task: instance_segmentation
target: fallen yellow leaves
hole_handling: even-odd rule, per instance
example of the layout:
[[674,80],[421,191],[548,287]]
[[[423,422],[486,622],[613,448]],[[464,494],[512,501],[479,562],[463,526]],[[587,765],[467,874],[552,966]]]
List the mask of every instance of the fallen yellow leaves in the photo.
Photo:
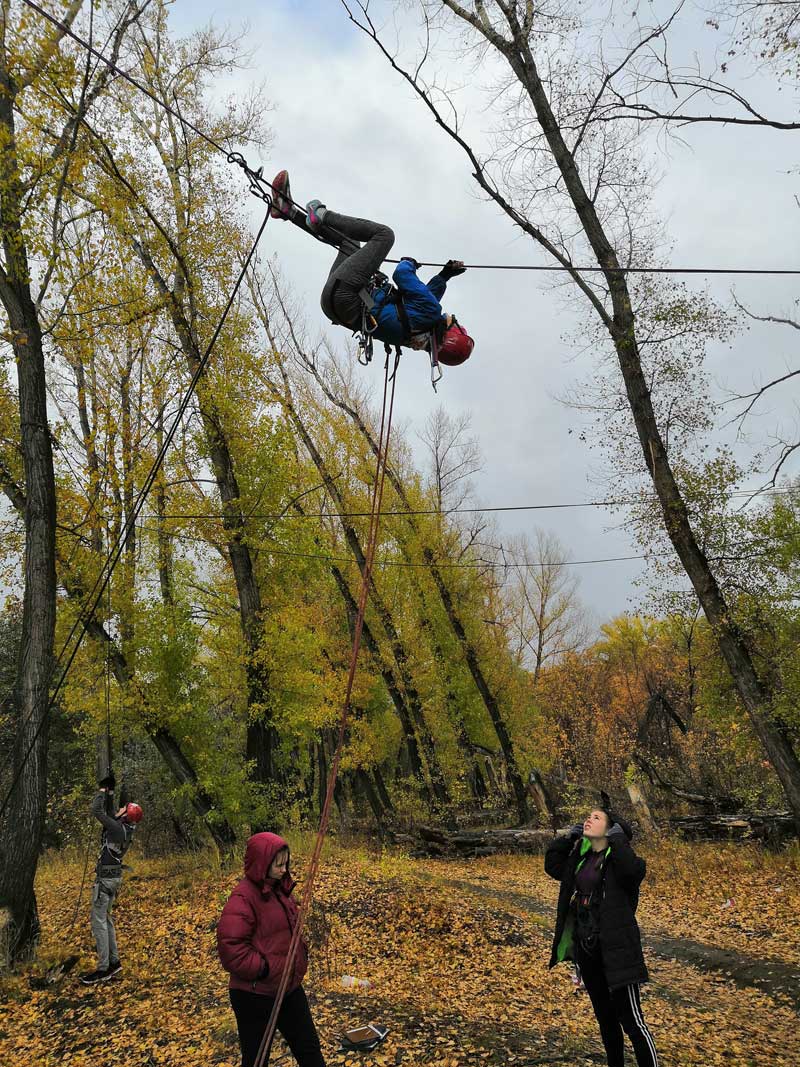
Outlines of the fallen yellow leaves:
[[[536,894],[546,907],[554,905],[556,886],[543,877],[537,857],[499,857],[468,863],[415,862],[392,854],[376,860],[359,851],[331,848],[318,883],[317,904],[332,932],[326,949],[317,949],[307,985],[330,1067],[409,1067],[563,1063],[570,1067],[597,1064],[600,1046],[587,997],[574,994],[565,968],[548,973],[549,922],[514,903],[513,894]],[[215,873],[202,861],[135,861],[117,908],[117,927],[124,968],[122,977],[99,987],[83,988],[71,977],[44,991],[29,990],[25,974],[3,982],[0,1006],[0,1064],[45,1067],[188,1067],[238,1064],[238,1045],[223,972],[216,961],[214,923],[237,873]],[[644,1009],[663,1061],[675,1067],[795,1067],[800,1060],[800,1040],[792,1007],[780,998],[733,986],[723,975],[703,973],[677,960],[650,958],[653,980],[644,993]],[[679,916],[697,900],[693,939],[725,944],[731,915],[710,905],[726,888],[709,852],[667,852],[649,858],[655,884],[644,883],[643,921],[666,927],[670,908]],[[769,922],[777,924],[763,953],[790,960],[795,930],[786,929],[799,892],[789,865],[759,864],[741,852],[725,858],[739,900],[749,893],[765,896],[776,879],[785,886],[786,901],[768,906]],[[38,890],[44,932],[43,963],[71,951],[83,951],[87,966],[92,962],[88,919],[77,927],[72,944],[64,941],[75,899],[63,886],[80,884],[80,868],[60,865],[42,869]],[[337,1037],[345,1028],[372,1021],[391,1027],[386,1042],[368,1054],[339,1053]],[[288,1067],[293,1061],[284,1046],[277,1042],[272,1067]],[[342,988],[341,975],[367,979],[370,987]],[[758,914],[748,898],[743,915]]]

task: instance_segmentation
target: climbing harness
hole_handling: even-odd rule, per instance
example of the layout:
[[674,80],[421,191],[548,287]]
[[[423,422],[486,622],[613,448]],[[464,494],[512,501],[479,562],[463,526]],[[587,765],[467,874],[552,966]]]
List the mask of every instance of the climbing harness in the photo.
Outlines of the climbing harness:
[[385,357],[383,397],[375,476],[372,493],[369,530],[362,576],[347,683],[338,730],[336,747],[330,767],[327,788],[314,848],[306,877],[304,893],[293,931],[281,980],[270,1014],[265,1032],[253,1067],[264,1067],[269,1056],[284,998],[291,978],[303,928],[313,898],[314,886],[320,863],[323,844],[326,837],[351,708],[350,704],[361,643],[367,600],[371,583],[387,466],[387,460],[393,415],[397,369],[399,362],[399,349],[390,372],[390,351]]
[[[401,291],[393,285],[386,275],[378,270],[367,286],[363,287],[358,293],[362,306],[360,327],[353,334],[357,337],[358,353],[357,359],[361,365],[366,366],[372,361],[374,349],[374,333],[378,325],[374,315],[376,294],[380,291],[388,293],[383,304],[392,304],[396,306],[403,333],[403,344],[410,344],[412,336],[409,319]],[[435,327],[427,333],[428,341],[426,347],[430,357],[431,369],[431,383],[435,393],[442,374],[438,356],[438,344]],[[395,373],[401,353],[401,346],[395,346]],[[387,359],[392,350],[392,345],[385,343]],[[347,325],[333,320],[334,324]]]
[[431,382],[434,392],[437,392],[437,383],[442,379],[442,373],[438,357],[438,340],[435,329],[430,332],[430,343],[429,350],[431,369]]
[[359,294],[362,304],[361,322],[360,330],[355,331],[358,341],[358,362],[365,367],[373,360],[373,335],[378,326],[377,319],[373,316],[374,304],[374,289],[368,286],[361,289]]

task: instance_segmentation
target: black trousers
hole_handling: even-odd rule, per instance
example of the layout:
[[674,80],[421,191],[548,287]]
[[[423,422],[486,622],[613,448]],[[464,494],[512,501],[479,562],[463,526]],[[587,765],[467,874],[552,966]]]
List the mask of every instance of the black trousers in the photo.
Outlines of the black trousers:
[[[325,1067],[325,1062],[305,992],[302,986],[285,996],[278,1018],[277,1029],[285,1039],[299,1067]],[[236,1019],[242,1055],[241,1067],[254,1067],[262,1039],[266,1031],[269,1018],[274,1002],[274,998],[236,989],[230,989],[230,1000]]]
[[388,226],[359,218],[342,215],[328,210],[322,224],[320,235],[330,242],[338,245],[339,253],[332,266],[321,297],[321,307],[328,318],[335,319],[353,328],[358,328],[361,321],[362,304],[359,293],[369,282],[389,253],[394,242],[394,233]]
[[624,1041],[623,1032],[628,1035],[634,1050],[638,1067],[658,1067],[658,1059],[653,1038],[643,1019],[638,983],[610,990],[604,971],[601,952],[591,955],[579,948],[576,960],[599,1025],[609,1067],[624,1067]]

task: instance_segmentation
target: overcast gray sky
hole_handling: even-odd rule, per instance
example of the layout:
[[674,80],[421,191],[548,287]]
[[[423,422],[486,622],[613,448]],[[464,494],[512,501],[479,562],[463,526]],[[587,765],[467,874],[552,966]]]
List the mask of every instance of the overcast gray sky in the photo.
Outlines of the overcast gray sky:
[[[207,24],[248,26],[246,42],[253,51],[253,69],[240,74],[238,84],[263,80],[273,106],[274,148],[271,158],[255,160],[269,176],[284,166],[290,170],[295,200],[318,197],[335,209],[387,221],[397,233],[396,253],[436,262],[455,256],[469,262],[543,263],[542,255],[494,206],[479,199],[465,156],[437,129],[429,115],[369,42],[351,26],[337,0],[233,0],[176,0],[172,20],[179,33]],[[508,272],[473,271],[451,283],[444,303],[459,315],[478,343],[468,365],[445,376],[436,398],[430,388],[424,353],[407,352],[398,378],[398,412],[412,430],[440,400],[453,413],[469,411],[486,460],[476,483],[478,500],[486,506],[591,500],[603,495],[601,457],[571,432],[579,418],[556,398],[591,369],[591,353],[577,355],[568,338],[577,321],[575,309],[545,276]],[[664,174],[656,194],[657,211],[667,223],[673,264],[739,267],[800,267],[798,234],[796,133],[698,125],[683,130],[683,143],[661,144],[658,166]],[[574,560],[624,555],[638,550],[601,508],[504,515],[499,522],[508,534],[529,530],[537,523],[555,532]],[[708,369],[720,387],[748,388],[762,376],[796,365],[796,334],[772,327],[752,329],[729,346],[709,350]],[[265,249],[275,253],[293,290],[306,295],[310,324],[325,329],[317,298],[329,265],[328,251],[289,226],[269,226]],[[629,608],[640,564],[628,562],[579,567],[582,598],[602,619]],[[711,278],[708,289],[726,301],[733,284],[740,299],[763,313],[786,314],[797,295],[797,278]],[[698,7],[687,10],[671,41],[674,59],[708,58],[720,44],[720,36],[704,24],[706,13]],[[742,87],[772,113],[796,113],[796,97],[778,90],[768,72],[753,76]],[[765,405],[761,428],[794,419],[794,403],[788,390]],[[493,116],[474,108],[464,127],[477,148],[485,144]],[[396,8],[396,21],[413,32],[413,10],[372,0],[378,21]],[[442,54],[435,62],[452,71],[453,55]],[[651,8],[640,5],[639,19],[647,23]],[[378,361],[364,373],[378,381]]]

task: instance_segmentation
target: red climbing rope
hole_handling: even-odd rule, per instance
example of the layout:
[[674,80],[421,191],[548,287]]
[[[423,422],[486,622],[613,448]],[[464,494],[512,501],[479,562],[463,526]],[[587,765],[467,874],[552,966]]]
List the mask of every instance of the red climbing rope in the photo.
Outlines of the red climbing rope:
[[331,765],[327,788],[314,848],[306,877],[302,902],[298,914],[281,980],[254,1066],[263,1067],[269,1055],[283,1001],[286,994],[289,980],[294,971],[294,964],[304,924],[312,901],[315,882],[329,820],[350,711],[350,704],[362,634],[364,618],[369,591],[379,526],[393,413],[397,364],[397,357],[390,374],[390,357],[387,353],[385,371],[381,420],[375,480],[372,495],[369,531],[362,576],[349,670],[342,712],[340,717],[336,750]]

